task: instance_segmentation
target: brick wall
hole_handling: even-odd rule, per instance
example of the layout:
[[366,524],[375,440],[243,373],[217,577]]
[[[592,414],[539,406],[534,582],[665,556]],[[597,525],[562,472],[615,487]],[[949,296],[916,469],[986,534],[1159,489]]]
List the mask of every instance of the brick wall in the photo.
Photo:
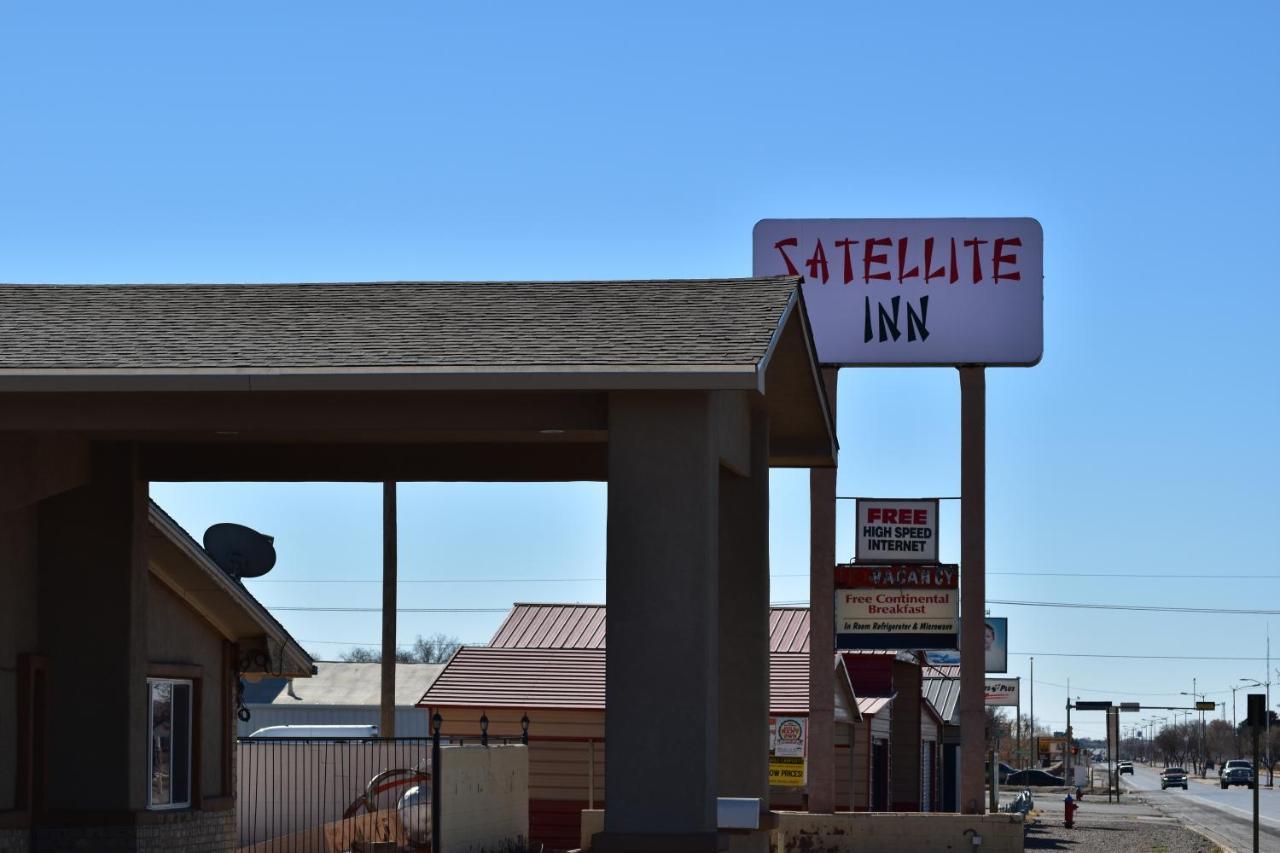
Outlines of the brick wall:
[[[40,828],[34,831],[35,839],[33,849],[42,853],[178,853],[222,853],[236,849],[235,810],[219,811],[179,811],[150,813],[142,824],[99,827]],[[0,853],[10,853],[3,846],[3,836],[0,836]],[[26,853],[27,848],[17,847],[13,853]]]
[[29,830],[25,828],[19,829],[0,829],[0,853],[29,853]]
[[[767,832],[770,853],[900,853],[904,851],[974,850],[972,835],[976,832],[982,839],[981,850],[996,853],[1020,853],[1023,849],[1024,827],[1021,815],[997,814],[968,816],[951,814],[921,813],[843,813],[832,815],[814,815],[803,813],[773,812],[775,828]],[[581,848],[589,851],[592,835],[603,831],[604,811],[596,810],[582,812]]]
[[169,850],[178,853],[220,853],[236,849],[236,827],[235,810],[163,813],[159,822],[151,822],[137,827],[138,836],[137,853],[164,853]]

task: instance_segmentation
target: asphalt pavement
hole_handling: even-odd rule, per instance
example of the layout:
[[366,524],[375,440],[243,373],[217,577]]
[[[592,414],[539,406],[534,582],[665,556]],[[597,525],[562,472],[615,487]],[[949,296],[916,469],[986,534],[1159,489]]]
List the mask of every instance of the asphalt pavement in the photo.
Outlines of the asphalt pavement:
[[[1160,811],[1204,833],[1221,845],[1235,851],[1252,851],[1252,791],[1246,787],[1232,787],[1222,791],[1216,774],[1211,773],[1204,781],[1195,776],[1189,779],[1187,792],[1174,787],[1163,792],[1160,787],[1160,768],[1134,763],[1134,774],[1121,776],[1123,789],[1127,792],[1121,798],[1136,796]],[[1280,788],[1268,790],[1265,786],[1259,790],[1260,850],[1280,853]],[[1089,799],[1094,799],[1104,795],[1089,795]]]

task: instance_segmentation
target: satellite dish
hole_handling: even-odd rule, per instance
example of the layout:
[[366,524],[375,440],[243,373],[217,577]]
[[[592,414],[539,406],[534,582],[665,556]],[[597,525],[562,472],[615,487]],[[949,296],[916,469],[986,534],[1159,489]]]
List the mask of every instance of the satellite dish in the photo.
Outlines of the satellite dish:
[[272,569],[276,561],[276,555],[273,545],[274,539],[245,526],[232,523],[219,523],[208,528],[203,537],[204,548],[213,560],[227,573],[237,578],[263,576]]

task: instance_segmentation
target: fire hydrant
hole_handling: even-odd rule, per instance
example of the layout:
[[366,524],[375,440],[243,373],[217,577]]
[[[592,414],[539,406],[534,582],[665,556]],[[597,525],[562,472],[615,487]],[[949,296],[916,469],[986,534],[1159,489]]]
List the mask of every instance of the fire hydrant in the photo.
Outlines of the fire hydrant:
[[1064,800],[1064,826],[1067,828],[1073,828],[1074,814],[1078,807],[1069,793]]

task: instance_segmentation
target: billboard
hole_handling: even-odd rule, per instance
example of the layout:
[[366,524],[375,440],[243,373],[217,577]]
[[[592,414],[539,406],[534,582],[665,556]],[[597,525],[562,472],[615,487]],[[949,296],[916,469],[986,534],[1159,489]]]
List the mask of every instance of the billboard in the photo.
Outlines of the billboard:
[[938,499],[900,500],[858,498],[856,502],[856,541],[855,560],[859,562],[907,562],[936,563],[938,558],[938,517],[939,503]]
[[770,717],[769,787],[803,787],[806,781],[807,717],[801,716]]
[[1020,679],[1016,677],[1012,678],[993,678],[987,677],[985,681],[985,706],[1011,706],[1015,707],[1019,705],[1019,691]]
[[756,276],[803,275],[802,291],[820,362],[835,365],[995,365],[1032,366],[1041,359],[1043,348],[1043,233],[1040,224],[1032,218],[947,219],[764,219],[753,230],[753,271]]
[[836,566],[835,615],[836,644],[838,649],[955,649],[958,643],[959,607],[958,568],[954,563],[934,566]]
[[985,673],[1004,673],[1008,671],[1007,618],[1001,617],[989,617],[985,618],[984,633]]

